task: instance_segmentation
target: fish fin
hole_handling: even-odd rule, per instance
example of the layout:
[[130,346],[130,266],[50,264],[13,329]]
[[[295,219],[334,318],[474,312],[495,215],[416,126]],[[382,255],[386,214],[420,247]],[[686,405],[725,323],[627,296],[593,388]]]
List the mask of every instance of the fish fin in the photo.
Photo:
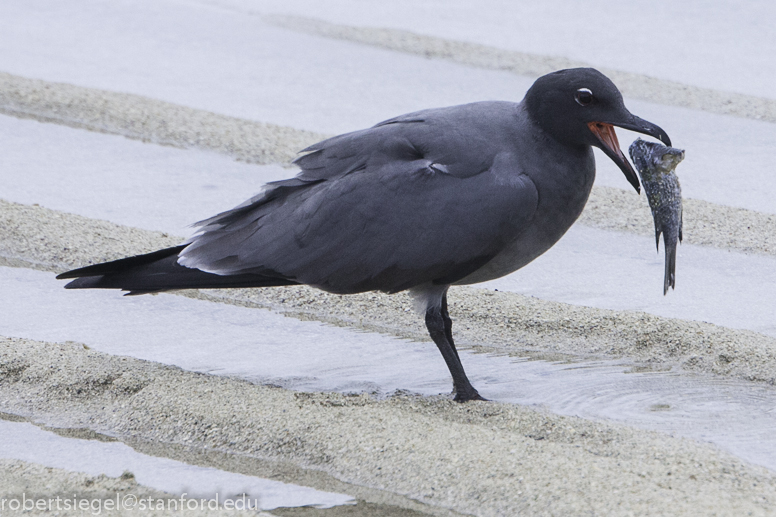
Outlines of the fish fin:
[[667,293],[669,286],[673,289],[675,288],[675,277],[676,255],[676,247],[675,242],[672,246],[665,242],[665,261],[664,284],[664,297]]

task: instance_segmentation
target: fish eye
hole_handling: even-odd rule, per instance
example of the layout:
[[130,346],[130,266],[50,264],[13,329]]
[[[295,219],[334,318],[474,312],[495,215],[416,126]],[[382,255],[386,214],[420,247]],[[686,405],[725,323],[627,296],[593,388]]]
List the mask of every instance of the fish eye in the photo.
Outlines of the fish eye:
[[575,95],[575,99],[578,104],[582,106],[587,106],[593,103],[594,99],[593,93],[590,89],[586,88],[581,88],[576,91]]

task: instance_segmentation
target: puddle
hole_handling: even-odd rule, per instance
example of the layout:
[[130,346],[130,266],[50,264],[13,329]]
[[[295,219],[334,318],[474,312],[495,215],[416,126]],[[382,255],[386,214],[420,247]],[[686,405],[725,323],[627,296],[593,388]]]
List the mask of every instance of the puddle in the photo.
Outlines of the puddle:
[[766,385],[708,375],[666,371],[634,371],[629,365],[606,362],[570,364],[521,359],[513,359],[509,365],[498,364],[488,369],[481,355],[466,354],[465,362],[468,368],[489,372],[487,377],[475,380],[475,385],[489,397],[504,402],[542,405],[554,413],[592,419],[602,419],[713,443],[744,460],[776,470],[776,388]]
[[30,423],[0,419],[0,457],[21,460],[73,471],[84,472],[93,476],[104,474],[113,477],[121,476],[125,471],[131,472],[139,484],[176,495],[186,494],[187,498],[206,498],[220,501],[242,499],[244,494],[251,507],[267,510],[283,507],[304,507],[330,508],[335,506],[352,504],[356,501],[349,495],[319,491],[312,488],[205,467],[194,466],[175,460],[141,454],[122,442],[90,439],[70,438],[38,427]]

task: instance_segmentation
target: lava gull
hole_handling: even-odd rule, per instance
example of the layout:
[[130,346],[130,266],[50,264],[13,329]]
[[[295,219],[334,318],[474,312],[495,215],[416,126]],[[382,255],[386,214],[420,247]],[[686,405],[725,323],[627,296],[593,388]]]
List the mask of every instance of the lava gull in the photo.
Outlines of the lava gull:
[[349,294],[375,290],[392,293],[408,290],[422,303],[427,329],[451,371],[456,401],[483,400],[467,378],[454,344],[446,299],[449,286],[476,283],[502,277],[528,264],[557,242],[580,215],[589,196],[595,176],[594,146],[599,148],[617,164],[637,192],[640,182],[621,150],[613,126],[649,135],[670,146],[669,136],[659,127],[629,113],[614,83],[594,68],[560,70],[537,79],[520,103],[492,101],[419,111],[390,119],[370,128],[337,136],[308,147],[294,162],[301,170],[295,178],[268,183],[260,193],[239,206],[198,223],[198,232],[179,246],[65,272],[56,278],[75,278],[66,288],[116,288],[139,294],[178,289],[264,287],[306,284],[332,293]]

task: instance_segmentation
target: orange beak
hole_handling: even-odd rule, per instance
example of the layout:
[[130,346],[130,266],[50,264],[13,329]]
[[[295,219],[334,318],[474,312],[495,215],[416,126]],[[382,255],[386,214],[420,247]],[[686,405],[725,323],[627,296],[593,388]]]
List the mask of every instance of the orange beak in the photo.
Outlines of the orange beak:
[[601,149],[617,164],[633,187],[640,193],[640,184],[637,175],[621,150],[613,125],[601,122],[589,122],[588,126],[591,131],[597,138],[601,145]]

